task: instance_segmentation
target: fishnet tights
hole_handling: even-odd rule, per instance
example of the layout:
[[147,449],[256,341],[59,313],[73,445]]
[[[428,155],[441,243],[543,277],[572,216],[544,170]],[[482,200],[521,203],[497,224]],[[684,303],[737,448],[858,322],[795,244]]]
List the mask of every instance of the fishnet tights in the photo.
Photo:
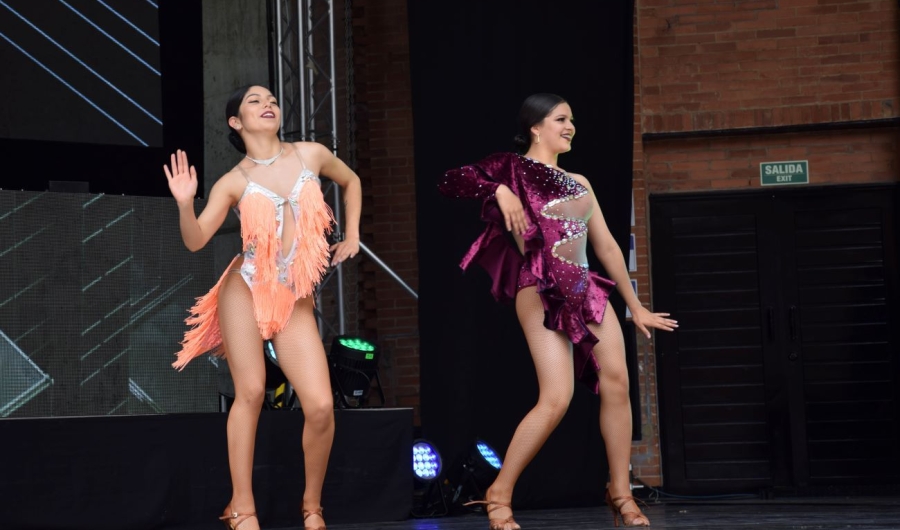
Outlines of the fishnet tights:
[[[520,422],[508,447],[500,473],[485,495],[489,500],[510,505],[515,484],[526,466],[534,457],[564,416],[574,391],[572,344],[564,333],[547,329],[544,325],[543,304],[534,286],[519,290],[516,300],[517,314],[534,361],[539,387],[538,403]],[[628,469],[630,460],[632,424],[622,331],[614,312],[608,305],[601,325],[589,324],[591,330],[600,340],[593,352],[600,365],[600,429],[606,446],[610,472],[610,489],[614,496],[630,494]],[[492,518],[505,519],[513,513],[507,508],[497,508],[490,513]],[[517,530],[519,525],[503,524],[500,530]]]
[[[599,410],[600,429],[606,448],[610,479],[608,487],[612,498],[631,495],[629,467],[631,456],[632,419],[624,340],[620,324],[612,308],[607,304],[602,324],[589,323],[588,328],[600,340],[594,348],[593,353],[601,368],[599,375],[600,411]],[[631,500],[621,506],[621,512],[640,512],[639,507]]]
[[[252,471],[257,425],[265,393],[265,361],[262,348],[263,342],[253,315],[252,293],[239,274],[228,274],[219,294],[218,315],[229,367],[235,386],[235,401],[229,413],[227,425],[228,451],[233,490],[230,509],[240,513],[256,512],[252,488]],[[302,299],[297,301],[289,321],[283,331],[272,339],[277,353],[279,365],[295,391],[304,415],[302,442],[305,468],[305,489],[302,508],[317,512],[321,504],[321,492],[334,435],[333,401],[326,357],[312,309],[313,299]],[[307,520],[307,525],[317,527],[325,524],[318,515]],[[257,519],[251,517],[241,530],[253,530]]]

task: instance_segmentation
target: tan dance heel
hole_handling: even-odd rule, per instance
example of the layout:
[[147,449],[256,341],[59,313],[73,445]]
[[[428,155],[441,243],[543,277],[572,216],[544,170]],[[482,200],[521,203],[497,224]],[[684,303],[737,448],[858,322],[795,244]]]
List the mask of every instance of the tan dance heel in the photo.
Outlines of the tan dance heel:
[[229,530],[237,530],[240,525],[248,519],[252,517],[257,517],[256,513],[242,514],[236,512],[232,512],[230,506],[229,507],[227,513],[219,518]]
[[[303,519],[304,523],[310,516],[316,515],[324,519],[323,514],[322,516],[323,508],[319,506],[318,510],[312,511],[307,510],[303,509],[302,511]],[[304,526],[304,530],[326,530],[325,526],[316,527],[312,527]]]
[[[638,502],[633,496],[623,496],[612,498],[608,488],[605,495],[606,502],[612,512],[615,527],[619,527],[619,519],[621,519],[624,527],[650,527],[649,520],[638,507],[638,512],[622,512],[620,508],[630,501],[635,503],[636,507]],[[634,523],[638,519],[643,519],[647,522]]]
[[481,501],[473,501],[463,504],[463,506],[468,506],[478,504],[484,505],[489,519],[489,530],[505,530],[506,525],[513,525],[513,530],[522,530],[511,514],[507,519],[498,519],[490,518],[490,512],[499,508],[507,508],[512,510],[511,506],[509,505],[496,502],[485,499]]

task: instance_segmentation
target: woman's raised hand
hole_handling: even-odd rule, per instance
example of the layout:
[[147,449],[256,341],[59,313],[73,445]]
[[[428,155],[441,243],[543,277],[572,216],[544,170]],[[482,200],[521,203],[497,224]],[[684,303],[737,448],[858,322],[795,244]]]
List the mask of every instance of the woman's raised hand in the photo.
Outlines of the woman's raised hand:
[[189,165],[186,153],[182,150],[177,150],[171,157],[171,167],[164,165],[164,171],[167,178],[170,191],[175,199],[179,203],[186,203],[192,201],[196,195],[197,187],[197,174],[194,166]]

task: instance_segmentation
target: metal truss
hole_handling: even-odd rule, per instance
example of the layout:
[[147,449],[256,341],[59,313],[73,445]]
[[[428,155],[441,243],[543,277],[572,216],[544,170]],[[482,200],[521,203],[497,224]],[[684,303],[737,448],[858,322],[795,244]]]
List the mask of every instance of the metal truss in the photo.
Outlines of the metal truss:
[[[276,95],[282,107],[281,138],[286,141],[316,141],[329,146],[334,154],[338,155],[336,63],[335,58],[335,17],[333,0],[270,0],[270,12],[274,20],[272,51]],[[320,333],[324,341],[330,336],[346,333],[342,264],[327,272],[317,291],[317,316]],[[338,221],[342,218],[341,188],[327,178],[323,183],[323,192]],[[334,242],[344,238],[338,224],[333,235]]]
[[[273,22],[273,38],[271,52],[274,78],[274,90],[282,109],[281,139],[285,141],[316,141],[329,146],[334,154],[338,157],[337,102],[334,0],[269,0],[269,9]],[[347,334],[343,264],[330,269],[317,289],[316,315],[320,334],[326,349],[335,336]],[[345,30],[343,51],[346,57],[347,136],[348,149],[341,158],[352,169],[356,170],[355,143],[352,26],[352,0],[343,0]],[[333,235],[333,241],[341,241],[344,236],[339,224],[343,214],[340,187],[328,179],[323,179],[323,192],[333,211],[338,224]],[[418,294],[367,247],[360,241],[360,251],[385,271],[417,300]],[[285,403],[292,403],[293,390],[287,385],[285,396]]]

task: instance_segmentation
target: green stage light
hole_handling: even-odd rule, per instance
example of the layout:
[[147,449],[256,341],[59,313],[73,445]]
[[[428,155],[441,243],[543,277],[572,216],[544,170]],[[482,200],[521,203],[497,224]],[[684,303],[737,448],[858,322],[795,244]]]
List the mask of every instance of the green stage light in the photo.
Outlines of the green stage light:
[[374,344],[361,338],[349,337],[338,337],[337,341],[343,346],[355,350],[372,353],[372,357],[368,356],[365,358],[369,359],[374,358],[374,353],[376,349]]
[[381,399],[380,405],[384,405],[384,396],[378,375],[378,364],[380,356],[379,348],[373,342],[357,337],[341,335],[334,338],[328,357],[334,392],[337,406],[341,408],[359,408],[367,406],[370,393],[372,389],[374,380]]

